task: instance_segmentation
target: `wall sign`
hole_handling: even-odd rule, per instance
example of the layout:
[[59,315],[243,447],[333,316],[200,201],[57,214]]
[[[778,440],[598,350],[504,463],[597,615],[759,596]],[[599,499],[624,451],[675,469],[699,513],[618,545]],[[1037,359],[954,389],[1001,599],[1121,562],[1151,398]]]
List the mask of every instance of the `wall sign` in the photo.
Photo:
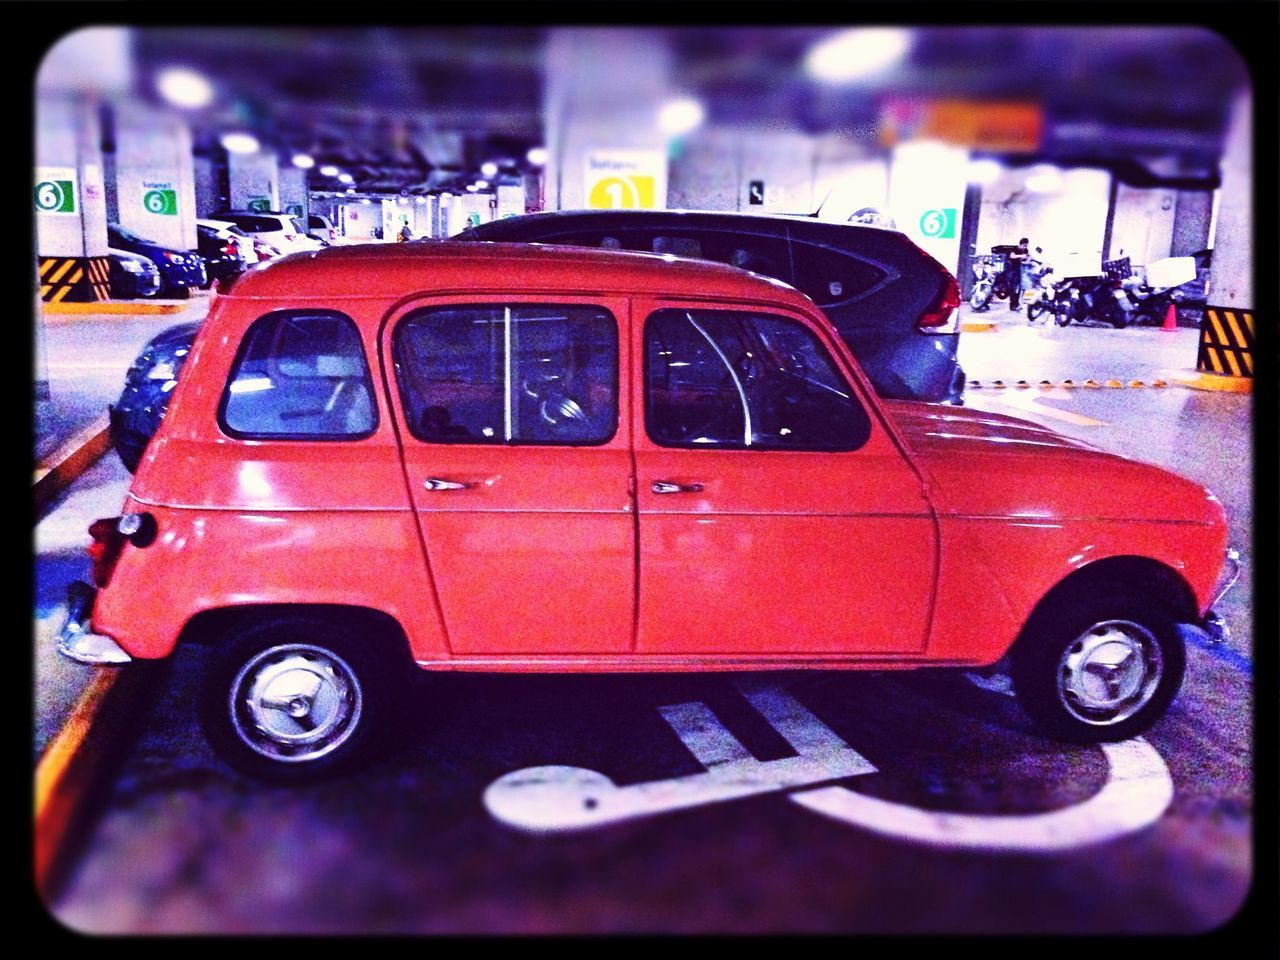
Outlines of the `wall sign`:
[[749,204],[754,205],[763,205],[765,201],[765,189],[763,180],[753,180],[749,182]]
[[271,208],[271,201],[269,196],[255,196],[249,198],[247,206],[250,211],[257,212],[268,212]]
[[663,151],[626,151],[598,150],[587,153],[585,160],[585,195],[587,207],[594,209],[665,209],[667,189],[667,157]]
[[77,213],[77,199],[76,172],[74,168],[52,167],[36,167],[34,195],[35,211],[40,214],[72,215]]
[[948,207],[927,209],[922,215],[919,222],[920,232],[926,237],[942,239],[950,239],[956,237],[957,208]]
[[145,211],[153,215],[166,216],[176,216],[178,212],[178,206],[176,190],[170,182],[162,182],[144,181],[142,187],[142,205]]
[[303,207],[299,204],[290,204],[285,207],[285,213],[291,216],[298,217],[303,217]]

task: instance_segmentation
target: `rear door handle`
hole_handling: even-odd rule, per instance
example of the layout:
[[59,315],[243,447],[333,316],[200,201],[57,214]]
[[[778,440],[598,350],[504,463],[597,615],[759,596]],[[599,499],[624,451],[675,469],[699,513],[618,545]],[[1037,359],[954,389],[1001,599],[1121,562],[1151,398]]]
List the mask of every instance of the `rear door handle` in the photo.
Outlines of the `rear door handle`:
[[437,478],[430,477],[423,480],[423,484],[426,490],[431,491],[449,491],[462,490],[471,488],[474,484],[467,482],[460,482]]
[[652,483],[651,488],[652,492],[656,494],[665,494],[698,492],[702,492],[704,486],[700,483],[682,484],[659,480]]

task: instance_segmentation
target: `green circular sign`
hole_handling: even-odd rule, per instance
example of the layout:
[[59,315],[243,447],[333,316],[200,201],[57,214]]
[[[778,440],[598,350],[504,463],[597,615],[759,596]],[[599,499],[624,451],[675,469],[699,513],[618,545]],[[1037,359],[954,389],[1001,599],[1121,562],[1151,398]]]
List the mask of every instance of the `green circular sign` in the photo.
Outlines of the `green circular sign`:
[[153,190],[145,193],[143,202],[145,207],[149,212],[157,214],[164,214],[166,205],[165,196],[161,191]]
[[65,191],[59,183],[54,181],[41,181],[35,185],[35,203],[38,209],[44,211],[57,211],[63,206],[65,199]]
[[928,237],[938,237],[943,233],[946,227],[946,217],[941,209],[930,209],[923,214],[920,221],[920,227],[921,233]]

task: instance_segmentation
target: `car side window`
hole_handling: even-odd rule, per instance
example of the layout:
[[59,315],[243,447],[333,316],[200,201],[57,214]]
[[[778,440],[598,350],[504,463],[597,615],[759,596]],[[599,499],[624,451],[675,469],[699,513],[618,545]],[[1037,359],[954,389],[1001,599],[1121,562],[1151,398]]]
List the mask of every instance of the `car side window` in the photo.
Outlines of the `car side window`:
[[247,331],[236,358],[218,411],[221,428],[231,436],[246,438],[303,439],[353,439],[372,435],[378,421],[372,382],[358,330],[352,320],[340,312],[323,310],[289,310],[270,313],[255,321]]
[[856,450],[870,437],[870,418],[815,335],[799,322],[778,316],[727,310],[660,309],[647,318],[645,328],[645,414],[647,435],[658,445],[678,447],[709,447],[787,450]]
[[477,304],[413,310],[397,325],[392,342],[393,361],[410,432],[419,440],[436,443],[591,445],[606,444],[616,432],[618,416],[618,337],[616,321],[609,311],[596,306]]
[[870,295],[897,278],[897,273],[888,266],[845,251],[797,240],[794,244],[795,274],[794,286],[821,306],[833,306]]

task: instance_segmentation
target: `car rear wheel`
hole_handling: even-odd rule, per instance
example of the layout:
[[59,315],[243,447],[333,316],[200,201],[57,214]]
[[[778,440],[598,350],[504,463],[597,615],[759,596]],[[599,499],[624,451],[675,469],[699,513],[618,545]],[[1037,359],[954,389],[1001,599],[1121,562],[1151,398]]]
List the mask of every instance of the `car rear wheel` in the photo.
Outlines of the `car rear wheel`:
[[398,687],[393,669],[378,657],[382,647],[346,628],[308,617],[262,620],[234,630],[226,639],[213,669],[204,678],[200,713],[205,733],[217,753],[238,771],[263,780],[292,781],[315,779],[350,769],[366,759],[391,715]]
[[1078,598],[1057,604],[1053,611],[1039,611],[1013,650],[1011,670],[1015,692],[1024,711],[1050,736],[1074,742],[1104,742],[1124,740],[1141,733],[1164,714],[1181,685],[1185,668],[1185,650],[1171,613],[1146,598],[1117,592],[1108,597]]

